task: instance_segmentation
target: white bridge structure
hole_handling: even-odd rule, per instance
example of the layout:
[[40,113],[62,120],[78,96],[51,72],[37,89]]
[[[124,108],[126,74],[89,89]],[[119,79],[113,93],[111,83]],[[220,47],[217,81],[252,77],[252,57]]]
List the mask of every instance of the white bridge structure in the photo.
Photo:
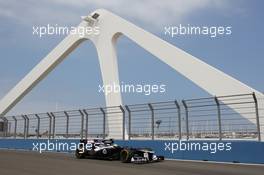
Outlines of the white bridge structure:
[[[144,49],[174,69],[213,96],[218,95],[230,95],[235,94],[250,93],[254,92],[257,98],[264,98],[263,94],[204,62],[171,44],[148,32],[120,17],[104,9],[99,9],[84,18],[77,28],[90,27],[98,27],[100,30],[100,35],[95,35],[87,34],[84,36],[74,33],[70,34],[60,43],[44,58],[12,89],[0,100],[0,115],[3,116],[8,112],[28,93],[71,53],[78,45],[84,41],[89,40],[94,44],[97,50],[103,82],[105,85],[114,83],[118,85],[119,81],[118,65],[116,51],[116,43],[120,35],[124,35]],[[117,116],[113,122],[109,117],[107,120],[108,137],[117,138],[122,137],[122,116]],[[121,94],[113,92],[105,96],[106,102],[106,106],[118,106],[122,104]],[[260,130],[262,141],[264,138],[264,118],[260,118]],[[234,109],[237,113],[246,118],[251,122],[256,123],[256,120],[253,119],[242,113],[241,109]],[[260,100],[258,104],[260,106],[264,106],[264,102]],[[262,110],[260,116],[264,116]],[[115,122],[120,120],[120,124]]]

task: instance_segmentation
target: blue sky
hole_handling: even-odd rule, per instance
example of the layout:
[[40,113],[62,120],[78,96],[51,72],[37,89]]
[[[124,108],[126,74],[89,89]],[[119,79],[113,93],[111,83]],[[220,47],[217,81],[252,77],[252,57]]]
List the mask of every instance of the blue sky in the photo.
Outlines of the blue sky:
[[[30,0],[20,1],[12,0],[8,1],[0,0],[0,79],[0,99],[66,36],[45,36],[41,39],[32,33],[32,26],[54,24],[72,26],[77,26],[81,21],[80,16],[86,15],[98,8],[105,8],[136,24],[146,30],[151,32],[178,47],[258,90],[264,92],[264,60],[263,56],[264,44],[263,23],[264,15],[263,10],[264,2],[260,0],[247,1],[243,0],[237,1],[196,0],[182,1],[177,0],[153,1],[148,0],[142,1],[131,1],[111,0],[107,1],[73,0],[64,1],[60,0],[45,0],[36,1]],[[94,46],[88,42],[84,42],[61,64],[13,109],[9,114],[40,112],[98,106],[105,106],[103,93],[98,93],[98,85],[102,83],[97,56]],[[123,94],[123,103],[137,103],[209,96],[206,92],[185,78],[125,37],[121,37],[117,43],[120,80],[126,83],[135,84],[139,83],[154,84],[166,84],[166,93],[147,96],[142,94]],[[232,35],[213,38],[206,36],[185,35],[172,38],[164,34],[164,26],[176,26],[180,24],[198,26],[232,26]]]

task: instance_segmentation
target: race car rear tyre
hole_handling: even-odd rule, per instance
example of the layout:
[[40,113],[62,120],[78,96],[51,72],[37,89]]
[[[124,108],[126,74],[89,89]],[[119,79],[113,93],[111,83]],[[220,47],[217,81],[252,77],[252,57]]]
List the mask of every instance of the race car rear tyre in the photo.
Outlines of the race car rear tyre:
[[132,152],[126,149],[125,149],[121,151],[120,154],[120,159],[123,163],[127,163],[131,162],[131,159],[133,155],[132,156]]
[[85,157],[83,153],[80,153],[78,149],[75,151],[75,155],[77,159],[83,159]]

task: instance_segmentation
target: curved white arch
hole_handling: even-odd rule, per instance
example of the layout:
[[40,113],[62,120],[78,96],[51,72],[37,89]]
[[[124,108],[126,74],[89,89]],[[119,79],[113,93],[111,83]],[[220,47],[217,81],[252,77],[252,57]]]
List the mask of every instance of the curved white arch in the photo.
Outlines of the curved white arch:
[[[53,50],[23,79],[0,101],[0,114],[4,115],[52,70],[73,50],[84,40],[87,39],[91,40],[97,49],[100,66],[102,74],[103,82],[105,85],[114,83],[119,84],[118,66],[116,52],[116,41],[121,34],[123,34],[143,48],[164,62],[206,91],[213,95],[228,95],[242,93],[250,93],[255,92],[256,96],[260,98],[264,98],[263,94],[239,81],[202,61],[165,41],[127,21],[118,16],[111,13],[103,9],[99,9],[89,15],[91,16],[96,13],[100,15],[94,25],[100,28],[100,35],[88,35],[81,37],[77,34],[71,34],[68,36]],[[108,119],[109,137],[120,138],[122,131],[122,116],[116,116],[115,120]],[[105,96],[107,106],[116,106],[122,104],[121,96],[120,93],[111,93]],[[243,112],[235,108],[235,110],[250,121],[255,123],[255,120],[245,115],[241,114]],[[85,20],[80,23],[79,27],[92,25]],[[263,118],[261,118],[260,122],[263,126],[264,124]],[[264,128],[262,127],[261,130],[262,134],[262,138],[264,138],[263,132]],[[263,102],[261,100],[259,105],[264,106]],[[117,121],[120,121],[120,125],[116,125]]]

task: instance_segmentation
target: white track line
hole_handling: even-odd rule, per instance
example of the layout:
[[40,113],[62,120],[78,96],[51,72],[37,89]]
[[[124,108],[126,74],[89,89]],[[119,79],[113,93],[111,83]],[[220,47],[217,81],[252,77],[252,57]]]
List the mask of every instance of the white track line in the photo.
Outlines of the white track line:
[[215,164],[223,164],[238,165],[253,166],[263,166],[264,168],[264,164],[260,164],[248,163],[237,163],[227,162],[213,161],[209,161],[197,160],[193,160],[177,159],[167,159],[165,160],[175,161],[190,162],[206,163]]

